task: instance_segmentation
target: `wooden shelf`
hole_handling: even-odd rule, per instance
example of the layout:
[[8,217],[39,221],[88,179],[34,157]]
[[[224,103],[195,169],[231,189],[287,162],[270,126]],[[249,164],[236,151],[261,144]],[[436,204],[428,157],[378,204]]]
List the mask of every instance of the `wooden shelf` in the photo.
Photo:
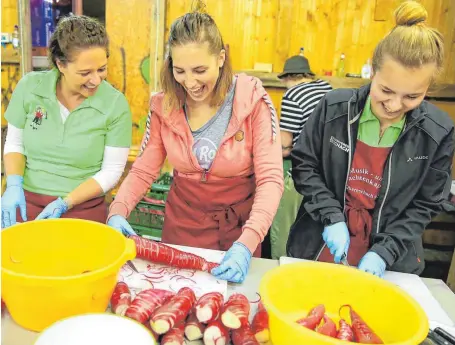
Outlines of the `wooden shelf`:
[[[368,79],[326,76],[317,76],[317,78],[325,80],[331,84],[334,89],[339,88],[358,88],[369,83],[372,81]],[[260,72],[252,70],[247,70],[243,71],[236,71],[236,73],[245,73],[259,78],[263,83],[263,87],[285,89],[285,86],[277,76],[280,73],[274,73]],[[430,90],[427,95],[427,99],[437,99],[455,101],[455,84],[435,84]]]
[[2,49],[1,54],[1,63],[4,64],[20,64],[21,58],[19,52],[9,49]]

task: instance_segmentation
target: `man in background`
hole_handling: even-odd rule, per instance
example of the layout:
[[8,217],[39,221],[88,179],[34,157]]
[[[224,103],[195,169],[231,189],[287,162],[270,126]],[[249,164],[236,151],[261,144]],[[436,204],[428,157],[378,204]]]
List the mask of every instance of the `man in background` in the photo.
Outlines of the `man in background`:
[[287,89],[282,99],[281,106],[280,131],[281,136],[283,159],[285,184],[283,195],[277,212],[271,227],[270,233],[271,255],[272,259],[279,259],[280,256],[286,256],[286,245],[290,228],[294,222],[303,197],[295,190],[293,180],[291,174],[291,165],[290,153],[300,134],[307,120],[320,100],[332,87],[325,81],[315,78],[315,74],[311,71],[308,60],[303,55],[297,55],[288,59],[285,63],[283,72],[277,76],[285,85]]

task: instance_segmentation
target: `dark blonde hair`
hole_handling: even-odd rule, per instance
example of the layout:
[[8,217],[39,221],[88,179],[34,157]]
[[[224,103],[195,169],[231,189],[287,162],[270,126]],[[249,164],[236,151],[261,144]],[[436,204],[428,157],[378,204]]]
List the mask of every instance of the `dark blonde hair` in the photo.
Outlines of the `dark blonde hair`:
[[82,16],[71,15],[60,20],[54,32],[51,37],[49,45],[49,59],[52,66],[57,68],[57,60],[64,64],[71,62],[74,54],[77,50],[80,50],[95,47],[100,47],[106,49],[106,55],[109,56],[109,41],[107,33],[104,26],[95,19],[86,16]]
[[[185,89],[174,79],[173,72],[172,48],[176,46],[183,45],[190,43],[197,43],[201,44],[207,42],[209,46],[210,53],[217,55],[225,48],[221,34],[213,18],[204,11],[205,5],[199,0],[197,7],[193,12],[185,14],[174,21],[171,26],[168,41],[169,53],[164,62],[161,72],[161,86],[164,93],[164,101],[165,109],[177,109],[182,107],[185,99]],[[233,74],[231,63],[227,51],[224,64],[220,69],[220,73],[211,98],[210,105],[215,106],[222,104],[232,84]]]
[[442,70],[444,59],[444,40],[442,34],[437,30],[426,25],[425,22],[428,16],[426,9],[420,4],[414,1],[406,1],[399,6],[395,12],[396,27],[383,39],[380,42],[375,49],[372,62],[373,71],[379,71],[383,63],[385,56],[389,56],[406,67],[413,68],[417,68],[429,63],[435,63],[437,68],[436,75],[438,75]]

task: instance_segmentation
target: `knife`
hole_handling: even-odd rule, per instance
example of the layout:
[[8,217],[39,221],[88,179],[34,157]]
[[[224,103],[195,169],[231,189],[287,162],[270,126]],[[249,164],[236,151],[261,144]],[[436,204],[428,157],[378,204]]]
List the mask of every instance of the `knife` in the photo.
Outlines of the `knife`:
[[347,260],[347,256],[346,253],[344,253],[341,258],[341,263],[346,266],[350,267],[350,266]]
[[128,265],[134,272],[139,273],[137,269],[131,260],[129,260],[126,262]]
[[428,334],[427,338],[431,340],[432,342],[433,343],[437,345],[451,345],[454,344],[448,341],[443,337],[438,334],[434,331],[430,330]]
[[437,327],[432,331],[435,333],[446,340],[451,345],[455,345],[455,337],[443,329],[439,327]]

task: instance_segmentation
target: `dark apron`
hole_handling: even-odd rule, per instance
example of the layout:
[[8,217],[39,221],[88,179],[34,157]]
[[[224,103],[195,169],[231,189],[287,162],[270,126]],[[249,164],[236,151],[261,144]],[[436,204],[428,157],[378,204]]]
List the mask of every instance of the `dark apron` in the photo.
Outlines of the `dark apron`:
[[[216,181],[208,180],[204,182],[179,176],[178,172],[174,170],[174,179],[166,201],[164,226],[163,224],[162,241],[165,243],[211,249],[225,251],[229,249],[242,233],[242,227],[249,218],[254,200],[255,182],[254,175],[246,177],[234,177]],[[253,256],[260,257],[261,253],[261,247],[259,244]]]
[[[75,206],[66,213],[61,216],[61,218],[72,218],[89,220],[102,223],[106,223],[108,209],[103,196],[101,196],[87,201]],[[47,205],[57,199],[57,197],[44,195],[26,191],[24,191],[25,195],[27,210],[27,220],[34,220],[44,209]],[[16,216],[17,221],[21,222],[22,218],[18,207]]]
[[[371,213],[375,206],[377,197],[381,188],[384,166],[391,148],[389,147],[372,147],[359,140],[357,142],[351,169],[348,179],[346,194],[346,206],[345,210],[347,218],[347,223],[350,234],[350,244],[347,259],[350,265],[357,266],[362,257],[366,254],[370,246],[370,238],[372,230],[372,217]],[[333,262],[333,256],[325,245],[317,261]]]

